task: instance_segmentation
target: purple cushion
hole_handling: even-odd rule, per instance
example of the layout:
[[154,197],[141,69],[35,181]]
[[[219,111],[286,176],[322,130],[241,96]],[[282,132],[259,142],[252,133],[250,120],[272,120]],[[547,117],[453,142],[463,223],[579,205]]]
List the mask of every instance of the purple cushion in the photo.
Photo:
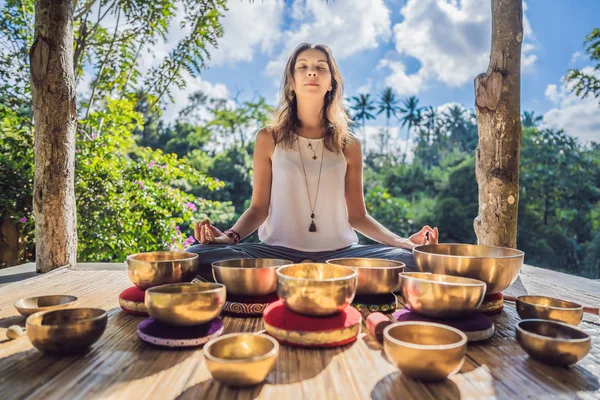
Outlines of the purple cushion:
[[477,341],[487,339],[493,335],[494,331],[494,323],[487,317],[480,313],[472,314],[463,319],[454,319],[450,320],[444,319],[436,319],[423,316],[407,309],[403,309],[395,312],[393,315],[394,320],[399,321],[417,321],[432,322],[447,325],[458,329],[464,332],[470,341]]
[[151,318],[141,322],[138,326],[137,333],[139,338],[145,342],[160,346],[173,347],[181,347],[198,346],[203,344],[216,337],[220,336],[224,328],[224,324],[222,320],[218,318],[201,325],[186,327],[179,327],[167,325],[159,322]]

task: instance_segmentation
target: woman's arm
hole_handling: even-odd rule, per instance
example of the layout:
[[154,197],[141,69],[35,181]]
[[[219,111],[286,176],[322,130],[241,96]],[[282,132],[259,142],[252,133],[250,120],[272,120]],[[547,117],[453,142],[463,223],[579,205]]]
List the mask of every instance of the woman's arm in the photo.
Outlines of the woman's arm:
[[[268,215],[270,202],[271,186],[271,174],[272,170],[271,161],[275,146],[272,134],[264,127],[257,135],[254,152],[253,161],[253,188],[251,205],[240,217],[231,229],[236,231],[243,238],[253,233],[264,222]],[[209,224],[195,225],[195,236],[202,244],[213,243],[222,243],[231,244],[235,242],[232,239],[213,226]]]
[[345,155],[347,162],[347,168],[345,180],[345,196],[348,212],[350,226],[365,236],[380,243],[390,246],[411,249],[418,244],[421,244],[421,237],[424,237],[425,232],[430,232],[431,238],[431,242],[437,242],[437,229],[434,230],[427,226],[422,229],[419,233],[412,235],[410,239],[400,237],[386,228],[368,214],[364,201],[363,188],[363,163],[360,143],[356,142],[346,146]]

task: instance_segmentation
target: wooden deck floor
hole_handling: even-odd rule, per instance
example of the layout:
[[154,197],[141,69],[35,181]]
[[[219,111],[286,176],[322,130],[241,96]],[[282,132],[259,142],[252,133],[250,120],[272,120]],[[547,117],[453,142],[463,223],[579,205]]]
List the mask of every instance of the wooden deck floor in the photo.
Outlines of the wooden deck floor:
[[[452,398],[600,398],[600,317],[586,314],[580,328],[592,335],[592,349],[586,358],[571,368],[549,367],[529,358],[514,340],[514,327],[518,319],[513,305],[507,302],[504,312],[494,318],[497,331],[493,338],[483,343],[469,345],[467,361],[459,374],[442,383],[424,384],[403,376],[384,356],[381,347],[370,334],[363,332],[356,343],[339,348],[324,350],[304,350],[282,346],[276,366],[263,385],[250,389],[238,390],[225,387],[212,380],[199,349],[173,351],[156,348],[140,342],[135,333],[137,325],[142,319],[122,313],[118,306],[117,295],[131,284],[122,266],[113,265],[110,269],[98,269],[90,265],[82,265],[77,269],[63,268],[44,275],[8,284],[0,289],[0,391],[2,399],[25,398],[161,398],[200,398],[335,399]],[[33,348],[26,337],[11,341],[4,340],[6,327],[24,321],[13,308],[13,302],[20,297],[67,292],[79,296],[79,305],[105,308],[109,313],[109,324],[103,336],[88,354],[63,358],[46,356]],[[600,282],[525,266],[519,280],[505,293],[515,295],[527,293],[549,295],[600,307]],[[225,317],[226,333],[262,330],[262,319],[242,319]]]

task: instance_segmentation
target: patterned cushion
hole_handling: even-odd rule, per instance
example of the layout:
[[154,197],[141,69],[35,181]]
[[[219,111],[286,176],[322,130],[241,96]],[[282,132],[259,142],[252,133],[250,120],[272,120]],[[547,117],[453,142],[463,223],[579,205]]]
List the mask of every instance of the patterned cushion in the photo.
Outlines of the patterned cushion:
[[223,311],[224,312],[237,317],[254,317],[261,316],[268,305],[278,300],[277,292],[263,296],[243,296],[227,294],[227,299],[224,306]]
[[499,313],[503,310],[503,297],[502,293],[493,294],[485,296],[483,302],[479,308],[479,312],[480,311],[486,315],[493,315]]
[[351,305],[360,310],[365,308],[370,312],[378,312],[387,313],[394,312],[397,308],[397,301],[396,296],[392,293],[387,294],[375,295],[356,295]]

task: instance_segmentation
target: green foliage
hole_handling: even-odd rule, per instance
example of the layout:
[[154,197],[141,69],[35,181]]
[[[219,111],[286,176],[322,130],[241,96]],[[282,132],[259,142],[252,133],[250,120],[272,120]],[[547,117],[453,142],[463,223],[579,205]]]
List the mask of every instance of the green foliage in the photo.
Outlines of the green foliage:
[[585,98],[590,95],[594,96],[596,98],[600,98],[600,78],[597,73],[600,69],[600,28],[596,28],[585,38],[586,53],[595,64],[592,72],[576,69],[571,69],[565,78],[565,81],[572,84],[571,89],[576,95]]

